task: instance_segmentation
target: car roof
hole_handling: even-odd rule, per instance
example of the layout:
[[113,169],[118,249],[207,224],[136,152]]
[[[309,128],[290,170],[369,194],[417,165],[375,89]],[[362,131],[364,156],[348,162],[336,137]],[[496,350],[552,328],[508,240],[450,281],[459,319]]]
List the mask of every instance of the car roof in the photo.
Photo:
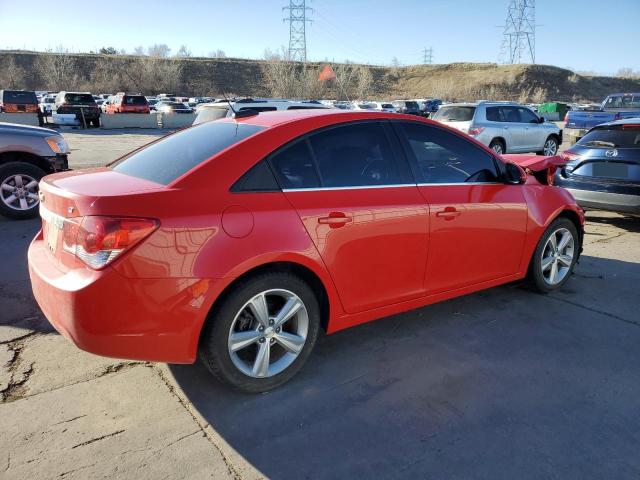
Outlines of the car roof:
[[319,109],[302,109],[298,110],[284,110],[268,112],[263,112],[257,115],[240,118],[227,117],[216,121],[219,122],[234,122],[265,127],[274,127],[291,122],[311,118],[335,118],[335,123],[361,120],[392,119],[406,118],[404,119],[415,121],[416,117],[412,115],[403,115],[378,111],[364,110]]
[[596,128],[605,126],[609,126],[624,125],[631,124],[635,125],[636,124],[640,124],[640,117],[633,117],[631,118],[627,118],[601,124],[593,128]]

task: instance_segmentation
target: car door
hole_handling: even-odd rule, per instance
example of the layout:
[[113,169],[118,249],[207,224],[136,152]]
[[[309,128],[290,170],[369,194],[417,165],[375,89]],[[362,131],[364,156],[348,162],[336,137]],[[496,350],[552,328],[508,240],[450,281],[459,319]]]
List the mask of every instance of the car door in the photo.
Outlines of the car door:
[[517,106],[503,106],[499,108],[505,121],[504,129],[508,130],[511,143],[507,145],[507,152],[511,153],[514,152],[521,152],[526,151],[525,127],[520,120],[520,114]]
[[430,238],[425,282],[428,294],[443,292],[511,275],[518,271],[526,234],[527,209],[521,185],[502,184],[498,160],[485,150],[468,139],[439,127],[412,122],[393,122],[401,136],[408,156],[418,175],[418,187],[430,209]]
[[513,144],[513,140],[511,134],[512,130],[515,134],[516,130],[509,129],[510,124],[506,122],[506,113],[500,106],[488,106],[486,109],[485,114],[487,122],[491,122],[490,127],[494,132],[492,136],[488,140],[489,142],[499,135],[503,138],[508,150]]
[[418,190],[406,159],[398,155],[392,146],[397,140],[390,133],[390,126],[382,121],[343,124],[315,132],[286,146],[270,158],[271,165],[286,196],[296,210],[314,243],[334,282],[346,313],[354,313],[419,297],[425,294],[424,280],[428,245],[428,208]]
[[518,107],[518,111],[520,118],[520,123],[524,129],[523,142],[523,147],[526,152],[535,152],[540,151],[543,149],[546,138],[546,131],[543,123],[540,123],[539,118],[536,114],[529,109],[524,107]]

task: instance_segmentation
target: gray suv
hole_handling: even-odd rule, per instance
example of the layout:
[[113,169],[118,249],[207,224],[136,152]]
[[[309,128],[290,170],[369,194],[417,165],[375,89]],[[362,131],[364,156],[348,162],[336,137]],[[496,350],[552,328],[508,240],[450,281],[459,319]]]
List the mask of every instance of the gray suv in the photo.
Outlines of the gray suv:
[[498,153],[520,153],[535,152],[542,155],[552,156],[556,154],[562,141],[562,130],[552,123],[539,116],[527,107],[516,103],[506,102],[489,102],[484,101],[475,103],[463,103],[443,105],[432,118],[437,121],[466,133]]
[[57,132],[49,129],[8,123],[0,123],[0,214],[13,218],[31,218],[38,215],[39,196],[38,183],[42,177],[48,174],[68,169],[68,158],[69,148],[64,138]]

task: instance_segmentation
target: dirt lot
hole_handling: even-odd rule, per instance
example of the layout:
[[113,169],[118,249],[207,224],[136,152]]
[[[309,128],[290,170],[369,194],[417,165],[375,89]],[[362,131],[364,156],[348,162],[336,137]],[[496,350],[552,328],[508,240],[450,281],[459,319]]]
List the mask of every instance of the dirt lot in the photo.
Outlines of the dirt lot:
[[[588,216],[584,254],[574,276],[562,291],[544,297],[516,285],[504,286],[388,318],[321,339],[307,366],[292,382],[269,394],[250,396],[233,393],[212,380],[202,366],[173,366],[106,359],[82,352],[52,330],[31,296],[26,266],[26,249],[40,222],[0,220],[0,458],[1,479],[43,478],[276,478],[561,478],[639,478],[640,416],[637,409],[640,396],[640,331],[638,282],[640,278],[640,220],[592,211]],[[136,133],[117,135],[70,133],[72,168],[101,164],[156,136]]]

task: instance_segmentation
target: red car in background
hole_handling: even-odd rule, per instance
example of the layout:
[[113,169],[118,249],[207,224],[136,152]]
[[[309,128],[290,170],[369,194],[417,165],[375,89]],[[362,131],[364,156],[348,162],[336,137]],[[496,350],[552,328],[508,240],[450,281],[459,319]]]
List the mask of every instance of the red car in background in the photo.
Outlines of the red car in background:
[[252,115],[204,123],[173,134],[133,152],[107,167],[47,175],[40,184],[42,227],[27,254],[35,298],[54,327],[84,349],[101,355],[177,363],[193,363],[198,353],[211,372],[230,385],[247,392],[267,391],[292,378],[309,356],[321,327],[330,333],[368,321],[527,277],[534,288],[545,293],[561,287],[568,279],[581,250],[584,215],[566,190],[546,184],[552,162],[547,158],[528,159],[526,171],[457,131],[418,117],[380,112],[344,112],[337,110],[301,110]]
[[106,113],[110,114],[121,113],[150,113],[150,108],[147,100],[145,96],[137,94],[127,94],[120,92],[113,97],[106,107]]

